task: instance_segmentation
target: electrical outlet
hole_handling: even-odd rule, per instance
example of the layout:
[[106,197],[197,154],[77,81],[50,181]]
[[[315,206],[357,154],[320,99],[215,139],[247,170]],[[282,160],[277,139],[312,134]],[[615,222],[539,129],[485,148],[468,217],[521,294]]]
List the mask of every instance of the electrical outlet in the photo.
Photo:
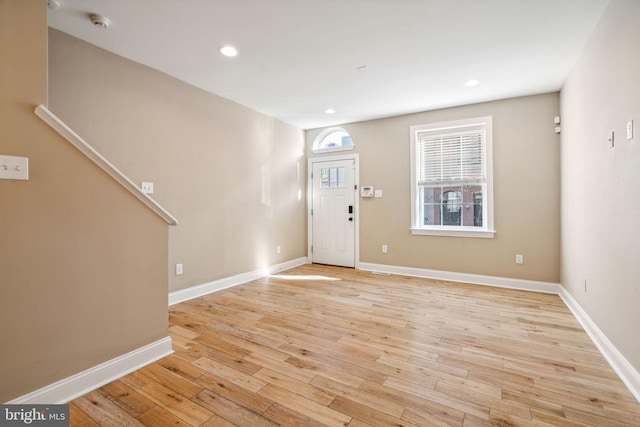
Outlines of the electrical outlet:
[[629,140],[633,139],[633,120],[627,122],[626,130],[627,136],[627,140]]
[[177,263],[175,267],[175,272],[176,276],[178,275],[182,275],[183,273],[183,264],[181,263]]
[[153,184],[152,182],[142,182],[141,185],[141,191],[144,193],[149,195],[154,193]]
[[524,260],[523,255],[519,254],[518,253],[515,257],[515,260],[516,264],[523,264]]
[[582,278],[583,282],[584,291],[586,294],[587,290],[587,282],[586,277],[584,277]]
[[382,253],[386,253],[388,252],[388,248],[386,244],[383,244],[381,248]]
[[277,254],[280,254],[281,252],[281,247],[282,246],[278,245],[277,244],[276,249]]

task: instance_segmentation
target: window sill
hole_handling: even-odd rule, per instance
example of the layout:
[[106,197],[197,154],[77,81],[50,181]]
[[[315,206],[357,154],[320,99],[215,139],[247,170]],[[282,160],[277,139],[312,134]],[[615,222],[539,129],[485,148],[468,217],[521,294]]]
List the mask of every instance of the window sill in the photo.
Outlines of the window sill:
[[481,238],[494,238],[495,230],[485,230],[459,229],[436,229],[414,228],[410,228],[412,235],[428,235],[435,236],[458,237]]

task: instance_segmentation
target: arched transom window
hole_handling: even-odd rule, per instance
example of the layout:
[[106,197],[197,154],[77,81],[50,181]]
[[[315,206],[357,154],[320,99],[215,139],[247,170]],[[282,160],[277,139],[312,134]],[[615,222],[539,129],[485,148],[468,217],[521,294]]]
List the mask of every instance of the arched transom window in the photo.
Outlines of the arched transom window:
[[347,131],[339,127],[334,127],[323,130],[315,139],[312,148],[313,153],[318,153],[334,151],[339,151],[352,150],[354,147],[352,138]]

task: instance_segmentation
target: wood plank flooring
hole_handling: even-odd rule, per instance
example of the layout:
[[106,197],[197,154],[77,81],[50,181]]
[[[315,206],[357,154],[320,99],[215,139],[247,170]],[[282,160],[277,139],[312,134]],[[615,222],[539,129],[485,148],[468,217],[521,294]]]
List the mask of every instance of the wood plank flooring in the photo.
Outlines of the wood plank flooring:
[[170,307],[170,333],[176,353],[70,402],[71,426],[350,426],[640,426],[640,406],[612,370],[558,296],[397,276],[385,276],[342,268],[308,265]]

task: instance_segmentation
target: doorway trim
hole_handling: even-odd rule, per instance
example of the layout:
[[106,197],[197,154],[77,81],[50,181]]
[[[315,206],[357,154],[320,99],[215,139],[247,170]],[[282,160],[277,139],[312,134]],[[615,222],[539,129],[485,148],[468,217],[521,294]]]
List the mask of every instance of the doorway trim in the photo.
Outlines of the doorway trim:
[[311,213],[313,202],[313,188],[311,175],[313,171],[313,167],[314,163],[341,160],[354,160],[354,182],[356,187],[354,198],[355,210],[354,251],[355,269],[359,269],[360,260],[359,239],[360,212],[359,195],[360,184],[359,183],[359,153],[349,153],[347,154],[340,154],[324,156],[309,157],[307,167],[307,212],[308,236],[307,255],[308,263],[313,263],[313,257],[311,249],[313,240],[313,221]]

